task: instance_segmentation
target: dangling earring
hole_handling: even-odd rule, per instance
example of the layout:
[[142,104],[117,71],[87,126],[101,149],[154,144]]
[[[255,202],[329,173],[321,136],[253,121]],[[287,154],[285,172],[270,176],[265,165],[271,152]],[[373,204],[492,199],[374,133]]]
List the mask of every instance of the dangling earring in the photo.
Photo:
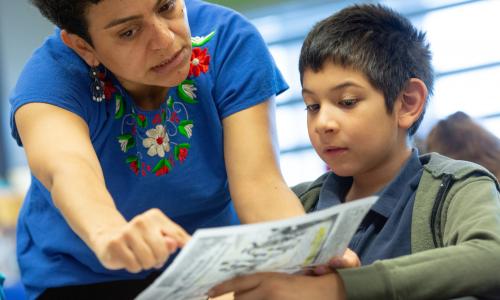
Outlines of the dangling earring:
[[105,99],[104,89],[104,85],[102,81],[98,78],[98,73],[99,71],[98,66],[91,66],[90,72],[91,82],[91,87],[92,99],[97,102],[100,102]]

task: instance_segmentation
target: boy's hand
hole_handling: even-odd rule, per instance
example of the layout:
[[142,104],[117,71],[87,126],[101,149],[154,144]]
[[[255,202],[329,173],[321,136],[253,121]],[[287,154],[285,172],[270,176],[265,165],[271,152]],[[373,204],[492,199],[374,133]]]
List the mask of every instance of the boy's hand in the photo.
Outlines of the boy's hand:
[[92,248],[101,263],[107,268],[112,270],[125,269],[130,272],[135,273],[153,268],[161,268],[166,262],[169,256],[179,248],[184,246],[188,241],[190,237],[180,226],[176,224],[167,217],[158,209],[151,209],[135,217],[127,223],[101,232],[93,238]]
[[280,300],[284,299],[291,300],[302,300],[306,299],[323,300],[335,300],[337,299],[344,300],[346,296],[342,280],[338,274],[334,273],[316,277],[310,276],[294,275],[278,273],[260,273],[251,275],[237,277],[222,283],[212,288],[208,294],[212,298],[233,291],[235,300]]
[[359,258],[355,252],[347,248],[343,255],[339,257],[335,257],[330,260],[327,265],[318,266],[311,271],[315,275],[322,275],[334,272],[335,269],[349,268],[360,267],[361,263]]

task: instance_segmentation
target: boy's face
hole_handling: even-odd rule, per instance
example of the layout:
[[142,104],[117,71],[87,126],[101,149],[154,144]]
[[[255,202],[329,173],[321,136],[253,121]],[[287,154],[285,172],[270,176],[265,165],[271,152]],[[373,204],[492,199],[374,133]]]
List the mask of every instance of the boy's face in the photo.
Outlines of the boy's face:
[[303,75],[303,89],[302,93],[307,110],[308,133],[313,146],[319,155],[338,176],[355,176],[372,173],[377,170],[392,158],[401,145],[401,133],[395,113],[388,113],[386,107],[383,93],[373,87],[363,73],[336,65],[327,61],[319,72],[314,72],[307,68]]

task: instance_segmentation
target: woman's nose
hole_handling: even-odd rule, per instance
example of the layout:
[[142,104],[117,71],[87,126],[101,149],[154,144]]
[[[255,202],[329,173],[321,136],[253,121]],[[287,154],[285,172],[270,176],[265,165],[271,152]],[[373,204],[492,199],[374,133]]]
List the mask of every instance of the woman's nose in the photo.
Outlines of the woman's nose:
[[169,48],[173,42],[175,38],[175,34],[170,28],[166,20],[158,20],[152,24],[152,34],[150,44],[152,50],[159,50]]

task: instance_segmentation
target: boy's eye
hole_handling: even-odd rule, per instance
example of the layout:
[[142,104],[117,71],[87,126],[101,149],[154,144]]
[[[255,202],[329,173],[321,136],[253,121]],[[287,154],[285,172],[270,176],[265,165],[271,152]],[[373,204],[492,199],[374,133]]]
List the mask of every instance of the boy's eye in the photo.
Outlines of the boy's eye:
[[305,110],[309,112],[314,112],[318,111],[320,107],[319,104],[312,104],[310,105],[306,105],[306,106]]
[[120,33],[120,38],[127,39],[131,39],[135,34],[137,30],[133,29],[129,29],[131,30],[128,30],[124,32]]
[[339,102],[340,105],[346,107],[353,107],[356,103],[357,105],[358,100],[356,99],[344,99]]

